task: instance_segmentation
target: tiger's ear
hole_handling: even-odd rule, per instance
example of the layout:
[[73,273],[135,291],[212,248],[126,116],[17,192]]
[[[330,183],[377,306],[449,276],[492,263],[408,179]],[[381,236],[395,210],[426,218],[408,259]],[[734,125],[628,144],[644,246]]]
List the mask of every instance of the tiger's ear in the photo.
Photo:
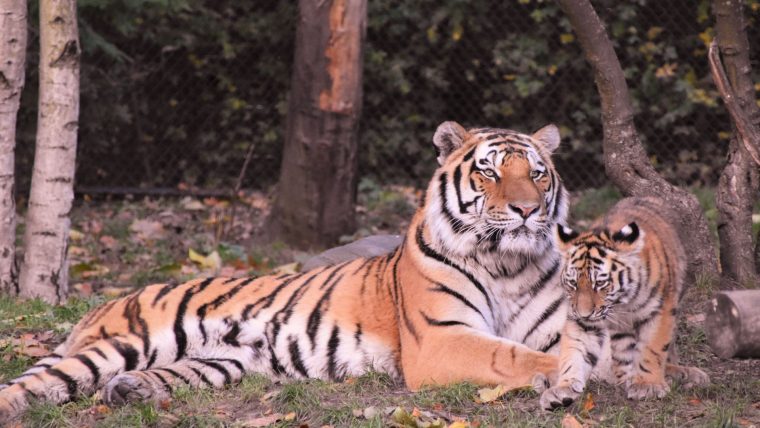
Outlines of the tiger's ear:
[[443,165],[447,157],[455,150],[462,146],[467,136],[467,132],[459,123],[452,121],[446,121],[439,125],[434,135],[433,140],[438,155],[437,159],[439,164]]
[[559,130],[555,124],[550,124],[545,126],[537,131],[532,135],[532,138],[541,142],[546,149],[551,153],[554,152],[559,145],[561,140]]
[[632,222],[622,227],[619,231],[613,233],[612,236],[613,241],[620,244],[631,246],[629,251],[636,252],[643,248],[643,242],[644,232],[639,227],[636,222]]
[[565,251],[569,246],[572,241],[579,236],[579,233],[572,229],[564,225],[557,224],[555,230],[555,237],[559,247],[560,251]]

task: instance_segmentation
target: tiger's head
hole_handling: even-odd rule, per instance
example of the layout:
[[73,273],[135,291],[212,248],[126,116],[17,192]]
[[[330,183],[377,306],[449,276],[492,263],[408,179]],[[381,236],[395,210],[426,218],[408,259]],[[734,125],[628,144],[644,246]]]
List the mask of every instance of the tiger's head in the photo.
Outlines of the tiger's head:
[[428,189],[426,220],[450,252],[465,255],[473,251],[517,254],[530,257],[543,254],[553,245],[552,226],[565,220],[567,209],[567,195],[550,157],[561,141],[557,126],[549,125],[530,135],[506,129],[486,128],[465,129],[456,122],[445,122],[438,127],[433,139],[438,153],[439,167]]
[[580,233],[561,225],[557,225],[556,238],[562,257],[562,269],[560,277],[561,284],[565,289],[571,302],[570,314],[576,319],[591,321],[599,321],[605,319],[614,305],[628,303],[633,296],[637,295],[640,284],[639,278],[641,261],[639,254],[644,245],[645,234],[636,223],[632,222],[617,230],[612,231],[600,228]]

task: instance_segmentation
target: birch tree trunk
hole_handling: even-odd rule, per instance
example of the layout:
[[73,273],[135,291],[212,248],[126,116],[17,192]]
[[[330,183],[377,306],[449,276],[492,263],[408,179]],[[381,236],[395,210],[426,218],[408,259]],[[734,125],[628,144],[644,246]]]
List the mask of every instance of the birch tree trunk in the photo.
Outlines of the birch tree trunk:
[[49,302],[60,303],[66,298],[68,291],[68,265],[67,252],[70,221],[69,215],[74,195],[73,191],[79,108],[79,71],[80,51],[75,0],[40,0],[40,55],[38,124],[35,157],[24,241],[25,253],[20,279],[20,294],[25,297],[38,296]]
[[27,9],[26,0],[0,0],[0,293],[18,294],[17,264],[15,254],[16,224],[15,186],[15,148],[17,115],[25,78],[25,58],[27,43]]
[[366,26],[366,0],[330,0],[326,1],[300,0],[299,5],[299,17],[284,150],[277,196],[269,222],[273,234],[296,246],[305,247],[317,247],[334,244],[341,235],[352,233],[355,227],[355,211],[358,125],[362,106],[362,65],[363,45]]

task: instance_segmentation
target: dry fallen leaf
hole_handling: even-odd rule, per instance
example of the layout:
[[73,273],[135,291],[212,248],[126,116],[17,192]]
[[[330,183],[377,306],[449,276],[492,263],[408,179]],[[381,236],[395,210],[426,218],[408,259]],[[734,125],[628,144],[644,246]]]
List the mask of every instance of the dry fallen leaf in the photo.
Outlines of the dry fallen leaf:
[[264,427],[271,425],[283,419],[284,416],[280,413],[275,413],[270,415],[243,421],[242,426],[245,427],[255,428]]
[[295,420],[296,416],[296,413],[294,412],[290,412],[284,416],[283,420],[287,421],[291,421]]
[[207,256],[203,256],[203,255],[195,251],[192,248],[188,250],[188,258],[192,261],[197,264],[203,269],[218,271],[222,265],[222,261],[220,256],[218,252],[214,251]]
[[469,428],[470,426],[470,424],[468,422],[464,421],[456,421],[447,426],[449,427],[447,428]]
[[595,406],[595,401],[594,403],[593,397],[591,393],[588,393],[583,403],[582,407],[583,411],[588,412],[592,410]]
[[165,236],[166,232],[163,226],[160,222],[148,220],[134,220],[129,228],[132,233],[134,233],[136,238],[141,241],[162,239]]
[[479,403],[487,403],[492,402],[498,399],[509,391],[504,385],[498,385],[493,388],[483,388],[478,390],[478,396],[475,401]]
[[563,418],[561,422],[561,427],[564,428],[583,428],[582,424],[572,415],[570,414],[566,414]]
[[277,274],[294,274],[298,272],[300,267],[300,263],[296,262],[292,262],[294,263],[291,263],[279,266],[274,269],[274,273]]

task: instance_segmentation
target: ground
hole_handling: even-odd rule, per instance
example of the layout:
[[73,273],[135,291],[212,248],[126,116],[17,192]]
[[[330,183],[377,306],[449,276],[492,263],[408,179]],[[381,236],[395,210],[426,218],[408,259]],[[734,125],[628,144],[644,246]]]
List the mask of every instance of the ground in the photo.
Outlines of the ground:
[[[529,390],[501,394],[499,388],[482,388],[467,383],[412,393],[383,374],[373,373],[339,383],[316,381],[275,383],[255,374],[221,391],[179,389],[169,401],[108,408],[93,398],[82,398],[62,406],[34,404],[19,425],[34,427],[104,427],[181,426],[185,427],[332,426],[402,427],[551,426],[573,427],[588,426],[651,426],[760,427],[760,360],[724,360],[715,356],[706,344],[703,328],[705,306],[714,290],[705,281],[691,285],[682,307],[677,340],[682,363],[699,366],[711,376],[711,385],[687,391],[676,385],[663,400],[640,402],[626,400],[622,389],[592,382],[582,400],[567,409],[547,413],[539,410],[537,394]],[[311,256],[278,243],[263,245],[259,236],[269,204],[265,194],[245,194],[234,208],[227,202],[214,199],[157,199],[79,200],[73,214],[71,252],[72,299],[64,306],[52,307],[38,301],[22,302],[0,296],[0,383],[13,377],[62,340],[74,324],[89,308],[142,285],[215,273],[238,276],[299,269],[297,263]],[[405,186],[382,188],[367,180],[360,185],[359,231],[345,240],[376,233],[397,233],[404,229],[421,193]],[[607,188],[573,194],[573,219],[582,225],[601,213],[620,196],[613,189]],[[699,191],[710,219],[716,217],[709,191]]]

